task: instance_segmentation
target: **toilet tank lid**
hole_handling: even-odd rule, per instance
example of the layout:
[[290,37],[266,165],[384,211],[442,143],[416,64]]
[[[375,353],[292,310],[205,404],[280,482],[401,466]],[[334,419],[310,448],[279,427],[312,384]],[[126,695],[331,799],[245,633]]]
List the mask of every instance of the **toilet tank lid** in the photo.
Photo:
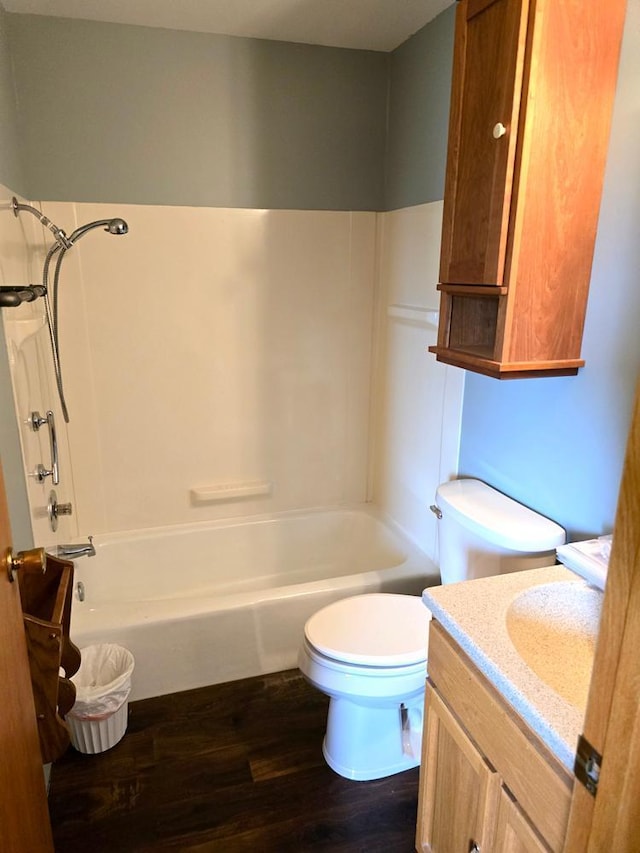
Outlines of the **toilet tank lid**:
[[561,526],[476,479],[465,478],[448,482],[439,486],[436,492],[436,502],[443,514],[449,514],[465,527],[497,546],[510,550],[526,553],[551,551],[566,541],[565,531]]

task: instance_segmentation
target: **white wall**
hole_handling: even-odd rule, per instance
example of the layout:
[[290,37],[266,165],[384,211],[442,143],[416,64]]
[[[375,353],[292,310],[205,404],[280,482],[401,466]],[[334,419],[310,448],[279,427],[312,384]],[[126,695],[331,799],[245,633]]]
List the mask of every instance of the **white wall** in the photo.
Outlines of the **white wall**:
[[442,212],[442,201],[389,212],[381,217],[380,237],[378,350],[377,367],[374,498],[437,563],[436,519],[427,508],[433,503],[437,486],[456,475],[464,378],[463,370],[439,364],[426,349],[436,343],[439,297],[437,290]]
[[[118,238],[98,229],[85,235],[65,256],[60,279],[60,349],[70,422],[65,430],[56,400],[42,301],[4,314],[28,471],[48,458],[47,435],[30,431],[26,418],[31,410],[56,410],[61,448],[61,481],[57,498],[74,503],[74,516],[60,525],[65,537],[315,506],[375,500],[435,560],[435,519],[428,510],[438,483],[456,474],[463,372],[437,363],[426,349],[436,339],[435,317],[425,324],[420,308],[438,308],[436,288],[442,203],[427,204],[385,214],[46,203],[43,210],[68,233],[84,222],[116,216],[127,219],[130,233]],[[32,216],[23,212],[13,228],[20,227],[24,280],[40,281],[45,247],[52,243]],[[190,492],[194,488],[257,481],[270,484],[270,494],[238,500],[195,502]],[[45,545],[54,541],[44,517],[50,485],[28,480],[36,541]],[[17,342],[26,328],[37,333]]]
[[[118,238],[98,230],[85,236],[66,256],[61,276],[60,315],[61,355],[71,421],[69,429],[80,534],[162,525],[309,506],[363,501],[366,496],[370,366],[376,214],[49,203],[43,205],[48,216],[69,232],[78,223],[120,215],[129,222],[130,234]],[[194,504],[190,497],[191,488],[244,481],[271,482],[271,495],[229,502]]]

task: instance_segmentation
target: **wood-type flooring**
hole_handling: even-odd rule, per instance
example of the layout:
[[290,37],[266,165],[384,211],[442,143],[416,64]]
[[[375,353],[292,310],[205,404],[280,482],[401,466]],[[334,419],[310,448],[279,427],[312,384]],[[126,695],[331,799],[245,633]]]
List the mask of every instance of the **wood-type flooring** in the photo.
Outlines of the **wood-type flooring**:
[[56,853],[126,853],[130,851],[175,851],[241,853],[304,853],[308,851],[334,851],[344,853],[410,853],[414,850],[418,779],[418,769],[371,782],[351,782],[333,773],[324,762],[321,750],[328,700],[307,684],[295,670],[130,703],[128,730],[120,744],[100,755],[82,755],[71,748],[52,768],[49,801]]

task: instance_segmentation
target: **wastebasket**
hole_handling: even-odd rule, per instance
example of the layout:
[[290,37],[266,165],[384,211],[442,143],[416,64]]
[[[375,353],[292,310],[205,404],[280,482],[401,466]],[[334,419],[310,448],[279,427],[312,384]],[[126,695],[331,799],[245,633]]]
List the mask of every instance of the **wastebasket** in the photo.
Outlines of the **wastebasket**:
[[79,670],[71,679],[76,687],[76,702],[66,716],[72,744],[78,751],[88,754],[101,753],[115,746],[123,737],[127,728],[128,700],[131,688],[131,677],[135,662],[130,651],[116,644],[98,644],[89,646],[81,650],[82,661]]

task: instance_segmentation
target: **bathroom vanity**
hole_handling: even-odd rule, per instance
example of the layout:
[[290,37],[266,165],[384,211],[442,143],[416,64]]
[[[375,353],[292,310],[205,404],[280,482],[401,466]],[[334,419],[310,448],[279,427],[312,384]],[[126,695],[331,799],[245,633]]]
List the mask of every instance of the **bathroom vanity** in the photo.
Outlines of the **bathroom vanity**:
[[426,590],[422,598],[435,615],[431,622],[416,845],[417,851],[562,851],[568,824],[574,779],[572,770],[576,745],[582,729],[603,595],[561,567],[554,566]]
[[425,701],[427,723],[423,740],[422,766],[427,770],[421,775],[416,848],[420,851],[473,849],[503,851],[561,850],[568,820],[573,779],[571,775],[514,712],[460,648],[438,623],[433,623],[430,635],[429,679]]
[[[433,614],[428,663],[427,720],[423,742],[416,850],[437,852],[562,850],[566,853],[608,850],[625,853],[637,851],[640,820],[640,648],[640,388],[637,394],[620,489],[611,552],[594,653],[590,653],[594,630],[593,607],[599,601],[586,585],[558,566],[424,590],[423,599]],[[557,629],[570,626],[568,642],[558,643]],[[572,766],[580,738],[578,774],[574,779]],[[591,634],[584,645],[579,644],[586,624]],[[572,665],[558,651],[564,645]],[[460,823],[465,828],[462,840],[456,830]]]

